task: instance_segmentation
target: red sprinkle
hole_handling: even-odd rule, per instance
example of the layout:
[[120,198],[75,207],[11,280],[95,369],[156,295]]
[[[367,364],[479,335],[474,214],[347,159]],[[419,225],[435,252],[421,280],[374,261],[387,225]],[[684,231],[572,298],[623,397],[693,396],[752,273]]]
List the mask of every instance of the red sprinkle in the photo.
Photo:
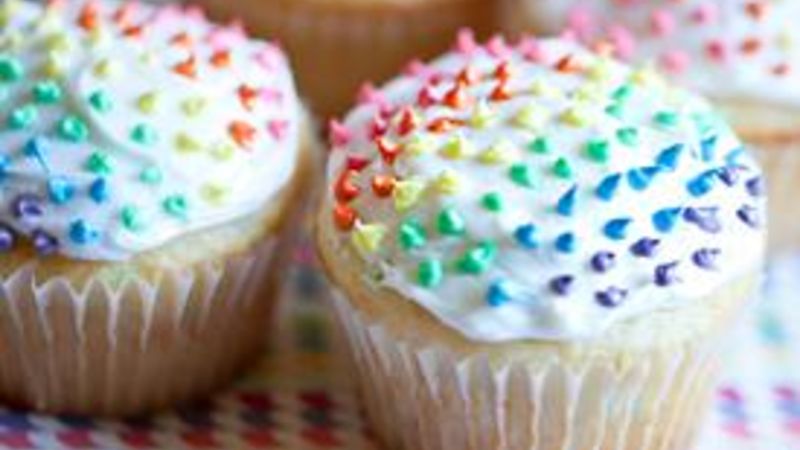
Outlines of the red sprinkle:
[[491,100],[496,101],[503,101],[507,100],[511,98],[511,94],[508,89],[506,82],[500,82],[494,89],[490,95]]
[[348,170],[359,172],[369,165],[370,161],[369,159],[353,155],[348,155],[346,162],[346,166]]
[[229,126],[229,133],[232,139],[242,148],[249,148],[255,139],[255,137],[257,130],[251,125],[243,121],[235,120]]
[[439,133],[445,133],[452,130],[457,127],[464,125],[464,122],[465,121],[453,118],[442,117],[433,120],[428,126],[427,129],[432,132]]
[[398,132],[401,136],[405,136],[417,128],[418,124],[418,120],[411,108],[407,107],[402,110],[400,120],[398,126]]
[[372,188],[375,195],[379,197],[384,198],[391,196],[395,186],[396,181],[395,178],[389,175],[375,175],[372,180]]
[[352,229],[357,219],[357,213],[351,206],[340,203],[333,208],[333,217],[335,225],[342,231],[348,231]]
[[79,14],[78,21],[79,26],[85,30],[89,31],[97,28],[99,24],[99,16],[96,3],[94,2],[86,2],[81,9]]
[[389,165],[393,164],[397,157],[401,152],[402,149],[400,145],[391,143],[385,138],[378,138],[375,142],[381,155],[383,160]]
[[251,87],[245,84],[243,84],[238,88],[237,93],[242,104],[248,111],[252,111],[259,96],[259,90]]
[[353,170],[346,170],[340,175],[335,184],[334,189],[337,200],[343,203],[349,202],[356,198],[361,192],[360,188],[354,183],[353,179],[357,174],[357,172]]

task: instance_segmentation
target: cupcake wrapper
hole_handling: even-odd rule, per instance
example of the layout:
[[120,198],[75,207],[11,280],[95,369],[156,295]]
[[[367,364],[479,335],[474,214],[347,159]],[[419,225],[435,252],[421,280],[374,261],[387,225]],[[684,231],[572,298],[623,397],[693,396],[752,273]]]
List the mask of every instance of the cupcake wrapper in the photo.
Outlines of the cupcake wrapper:
[[70,280],[56,277],[40,283],[35,278],[33,265],[20,268],[0,284],[0,394],[4,400],[45,411],[118,415],[143,412],[193,398],[227,381],[263,343],[264,324],[272,305],[273,291],[281,275],[275,269],[287,266],[276,261],[286,254],[277,238],[272,238],[249,253],[181,269],[163,270],[157,282],[149,282],[135,274],[121,273],[100,279],[97,275],[78,289]]
[[500,368],[492,367],[488,355],[478,354],[463,358],[444,348],[417,348],[400,340],[379,323],[371,323],[351,307],[347,300],[337,297],[334,303],[358,371],[367,414],[379,438],[392,450],[558,450],[562,449],[635,450],[686,450],[693,440],[711,397],[718,365],[718,341],[652,350],[645,359],[634,355],[623,363],[600,352],[578,363],[565,359],[565,353],[553,352],[549,357],[523,363],[512,363]]
[[343,113],[354,102],[359,85],[367,81],[380,82],[395,74],[413,58],[430,58],[447,49],[452,43],[459,27],[474,27],[480,36],[494,28],[494,3],[486,0],[473,0],[416,2],[409,6],[378,2],[369,5],[364,2],[325,2],[296,0],[248,1],[202,0],[211,13],[224,18],[242,17],[249,28],[268,38],[277,40],[289,51],[302,93],[310,98],[317,113],[326,116]]

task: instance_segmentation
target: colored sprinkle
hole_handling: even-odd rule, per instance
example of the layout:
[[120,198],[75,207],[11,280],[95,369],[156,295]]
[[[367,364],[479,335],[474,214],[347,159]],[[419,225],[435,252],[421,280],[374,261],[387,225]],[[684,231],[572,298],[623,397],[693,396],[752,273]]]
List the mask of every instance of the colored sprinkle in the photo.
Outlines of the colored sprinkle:
[[593,270],[599,273],[604,273],[614,267],[616,262],[616,257],[613,253],[609,252],[597,252],[592,258],[590,262]]
[[630,187],[637,191],[643,191],[649,187],[653,179],[659,170],[657,167],[644,167],[646,168],[631,169],[627,174],[627,180]]
[[714,159],[714,155],[716,148],[718,140],[718,136],[713,136],[705,139],[701,142],[701,152],[702,158],[704,162],[710,162]]
[[758,213],[757,209],[749,205],[745,205],[737,210],[737,217],[743,222],[752,228],[757,229],[761,227],[761,220]]
[[160,169],[154,166],[152,166],[144,169],[140,174],[139,178],[143,183],[151,185],[155,185],[160,183],[163,179],[163,175]]
[[186,220],[189,207],[187,199],[181,195],[172,195],[164,199],[162,205],[166,213],[176,218]]
[[665,149],[659,154],[656,161],[658,166],[662,168],[670,171],[674,171],[677,167],[679,158],[682,153],[684,148],[684,144],[677,144]]
[[96,242],[100,237],[100,232],[92,227],[89,223],[84,220],[78,220],[71,223],[69,233],[70,239],[78,245],[87,245]]
[[575,280],[573,276],[569,275],[564,275],[553,278],[549,283],[549,287],[551,291],[557,295],[562,296],[568,296]]
[[514,232],[514,236],[518,243],[525,248],[529,249],[533,249],[538,248],[539,244],[537,237],[537,229],[535,225],[531,224],[527,224],[518,227]]
[[577,184],[571,188],[559,199],[557,203],[556,208],[557,213],[563,216],[568,217],[572,216],[574,212],[576,202],[577,188]]
[[59,246],[58,239],[45,231],[40,229],[34,229],[31,236],[34,247],[37,253],[42,256],[48,256],[54,254],[57,250]]
[[7,82],[12,82],[20,80],[24,75],[24,69],[20,61],[6,57],[0,57],[0,81]]
[[653,214],[652,219],[654,226],[659,232],[666,233],[671,232],[678,220],[682,212],[682,208],[666,208],[668,209],[663,209]]
[[497,281],[490,285],[486,295],[486,300],[489,305],[493,307],[499,307],[511,301],[512,299],[512,295],[511,288],[508,282],[502,281]]
[[756,177],[749,179],[746,183],[746,187],[749,194],[754,197],[760,197],[764,196],[766,192],[766,188],[763,177]]
[[722,227],[717,216],[718,208],[714,207],[692,208],[690,207],[685,210],[683,216],[686,221],[696,225],[705,232],[715,234],[721,231]]
[[573,170],[568,160],[568,159],[560,156],[554,164],[552,170],[554,175],[560,178],[565,179],[571,179],[573,176]]
[[141,145],[146,146],[150,146],[154,145],[158,141],[158,137],[157,133],[154,128],[146,124],[137,124],[132,130],[130,136],[133,141]]
[[560,235],[556,238],[555,245],[556,248],[559,252],[568,254],[572,253],[576,250],[577,246],[577,239],[573,233],[568,232]]
[[399,231],[399,241],[402,248],[407,251],[415,248],[419,248],[424,246],[427,240],[425,230],[419,222],[415,220],[407,220],[401,224]]
[[12,228],[6,224],[0,223],[0,252],[9,252],[14,248],[16,240],[16,234]]
[[654,118],[654,122],[658,125],[667,128],[673,127],[678,124],[679,117],[677,113],[666,111],[655,113]]
[[523,164],[516,164],[511,166],[509,170],[509,176],[512,181],[516,184],[523,187],[535,187],[535,181],[534,176],[532,172],[529,167]]
[[364,224],[356,227],[352,235],[352,239],[355,246],[363,253],[374,253],[380,247],[387,230],[385,226],[381,224]]
[[30,127],[38,118],[38,113],[36,109],[33,105],[25,105],[14,109],[10,113],[7,122],[10,129],[17,130],[24,129]]
[[140,210],[136,207],[129,205],[123,207],[120,215],[120,219],[123,225],[128,231],[137,232],[145,228],[144,221]]
[[465,230],[465,222],[462,216],[452,208],[445,208],[439,213],[437,220],[437,228],[440,233],[447,236],[459,236],[464,234]]
[[603,291],[600,291],[595,294],[595,299],[599,305],[609,308],[613,308],[619,306],[626,298],[629,293],[625,290],[615,287],[611,287]]
[[408,210],[418,202],[425,189],[425,185],[420,182],[412,180],[396,181],[393,193],[395,209],[400,212]]
[[12,201],[11,206],[12,213],[16,218],[29,220],[41,217],[44,213],[44,200],[35,194],[28,193],[19,195]]
[[677,273],[678,262],[672,262],[672,263],[660,265],[656,267],[655,272],[654,280],[656,285],[660,287],[666,287],[671,285],[675,283],[679,280]]
[[101,177],[93,181],[89,189],[89,193],[91,198],[97,203],[103,203],[109,199],[110,195],[107,179]]
[[657,250],[660,243],[659,239],[642,238],[631,246],[631,251],[635,256],[647,258],[654,256]]
[[467,251],[457,263],[457,267],[461,272],[469,274],[479,274],[485,272],[489,267],[495,258],[497,251],[496,244],[486,241],[480,243],[475,247]]
[[729,187],[733,187],[739,180],[739,172],[737,168],[729,166],[719,168],[716,172],[718,177],[725,185]]
[[604,140],[592,140],[587,143],[586,148],[586,154],[589,159],[595,162],[600,163],[605,163],[609,160],[610,154],[610,145],[608,141]]
[[612,174],[603,179],[598,186],[596,190],[596,194],[601,200],[609,201],[613,199],[618,189],[622,176],[621,174]]
[[500,194],[495,192],[485,194],[482,198],[481,201],[482,206],[489,211],[494,213],[499,212],[503,209],[504,204],[503,199]]
[[112,100],[108,94],[104,91],[96,91],[89,96],[89,103],[93,109],[97,112],[101,113],[105,113],[109,112],[113,108],[113,104]]
[[618,140],[624,145],[631,147],[636,147],[639,143],[639,134],[637,128],[620,128],[616,133]]
[[619,101],[624,101],[628,100],[632,96],[634,87],[635,86],[628,84],[622,86],[615,90],[612,94],[612,99]]
[[539,137],[532,141],[528,146],[529,151],[539,154],[549,154],[552,150],[552,145],[549,139],[543,137]]
[[57,83],[53,81],[43,81],[36,84],[33,88],[33,97],[36,102],[40,104],[54,104],[61,100],[62,97],[62,93],[61,89]]
[[111,156],[108,153],[94,152],[86,159],[85,168],[92,173],[100,175],[110,175],[113,171]]
[[64,139],[71,142],[76,143],[85,141],[89,135],[89,129],[85,122],[76,116],[67,116],[59,121],[57,127],[59,136]]
[[687,184],[687,189],[692,196],[697,197],[702,197],[711,191],[714,186],[716,178],[716,170],[710,170],[703,173],[691,180]]
[[626,238],[628,226],[633,222],[630,218],[621,218],[609,221],[603,228],[603,233],[609,238],[613,240],[621,240]]
[[419,265],[417,273],[417,278],[420,285],[427,288],[433,288],[439,285],[443,278],[443,268],[440,261],[433,259],[427,259],[422,262]]
[[49,180],[47,185],[49,197],[55,204],[60,205],[68,203],[73,197],[75,193],[75,186],[64,177],[54,177]]
[[710,270],[716,269],[716,264],[717,258],[721,252],[719,249],[709,249],[701,249],[695,252],[692,257],[693,262],[699,267],[703,269]]

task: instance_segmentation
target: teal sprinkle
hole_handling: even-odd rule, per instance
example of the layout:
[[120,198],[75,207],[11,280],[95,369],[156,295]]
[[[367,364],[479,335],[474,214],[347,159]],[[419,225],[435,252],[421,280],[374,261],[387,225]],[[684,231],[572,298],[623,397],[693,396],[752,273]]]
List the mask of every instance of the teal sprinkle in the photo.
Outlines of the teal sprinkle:
[[732,166],[737,165],[740,158],[744,156],[746,152],[744,148],[739,147],[727,153],[724,158],[727,166]]
[[493,213],[500,212],[503,208],[504,204],[502,196],[499,193],[493,192],[485,194],[481,200],[482,206],[489,211]]
[[617,130],[616,134],[619,141],[624,145],[631,147],[636,147],[639,143],[639,134],[637,129],[632,127],[627,128],[622,128]]
[[96,91],[90,95],[89,99],[89,103],[94,110],[100,113],[106,113],[110,111],[113,107],[113,103],[111,99],[108,94],[103,91]]
[[145,228],[145,226],[141,212],[136,206],[126,205],[121,209],[120,219],[123,225],[128,231],[137,232]]
[[64,177],[55,177],[48,180],[47,186],[50,199],[56,204],[60,205],[68,203],[74,196],[75,192],[75,186]]
[[189,207],[188,201],[183,195],[172,195],[163,200],[162,205],[166,213],[178,219],[187,219]]
[[612,98],[617,101],[622,102],[626,101],[632,96],[633,92],[633,86],[628,84],[622,86],[615,90],[612,94]]
[[509,176],[514,183],[520,186],[527,187],[534,187],[535,183],[534,176],[530,168],[523,164],[515,164],[510,167],[509,172]]
[[601,199],[606,201],[610,201],[615,196],[619,186],[622,177],[621,174],[613,174],[606,177],[601,181],[596,189],[596,195]]
[[444,271],[440,261],[433,259],[426,259],[420,263],[417,272],[417,278],[420,285],[427,288],[433,288],[439,285],[443,278]]
[[574,212],[576,201],[577,189],[577,185],[573,185],[557,202],[556,209],[557,213],[563,216],[568,217],[572,216]]
[[695,125],[697,131],[702,135],[706,135],[706,134],[715,130],[717,122],[717,118],[713,114],[695,113],[691,115],[691,119]]
[[608,161],[610,156],[610,145],[608,141],[600,139],[596,139],[588,142],[586,146],[586,154],[588,158],[595,162],[600,163],[604,163]]
[[33,88],[33,97],[36,102],[40,104],[54,104],[60,101],[62,97],[62,90],[56,82],[52,81],[43,81],[36,84]]
[[11,111],[7,121],[8,127],[14,130],[21,130],[30,127],[38,118],[38,113],[36,109],[33,105],[23,105]]
[[6,56],[0,56],[0,81],[7,82],[12,82],[20,80],[24,75],[24,69],[20,61]]
[[487,291],[486,300],[489,305],[496,308],[511,301],[513,296],[511,285],[507,282],[503,280],[492,283]]
[[552,146],[550,140],[544,137],[537,138],[528,145],[528,148],[531,152],[539,154],[549,154],[552,150]]
[[89,137],[89,129],[86,123],[81,119],[79,117],[70,115],[65,117],[61,120],[59,122],[57,126],[59,136],[68,141],[75,143],[83,142]]
[[624,106],[619,103],[615,103],[606,107],[605,111],[608,115],[618,119],[622,119],[624,115]]
[[163,179],[163,175],[160,169],[154,166],[150,166],[152,167],[145,168],[140,174],[139,178],[143,183],[151,185],[155,185],[160,183]]
[[621,240],[626,238],[628,226],[632,223],[632,220],[628,218],[621,218],[609,221],[603,228],[603,233],[609,238],[613,240]]
[[718,140],[718,137],[715,135],[701,141],[701,155],[704,162],[710,162],[714,160],[714,158]]
[[553,174],[558,177],[564,179],[568,179],[572,178],[573,174],[573,169],[568,160],[564,157],[560,157],[554,164],[552,170]]
[[157,132],[151,126],[144,124],[138,124],[132,129],[130,137],[135,142],[141,145],[145,146],[149,146],[153,145],[157,142],[158,138]]
[[666,111],[662,111],[655,114],[654,121],[656,124],[666,128],[673,127],[678,124],[679,117],[677,113]]
[[652,217],[652,221],[655,228],[662,233],[668,233],[672,231],[679,220],[682,210],[681,208],[668,208],[657,211]]
[[457,263],[457,269],[464,273],[476,275],[485,272],[490,266],[496,256],[497,250],[497,246],[493,242],[483,241],[473,248],[467,251]]
[[82,245],[87,245],[96,242],[100,237],[100,232],[92,227],[89,223],[82,219],[71,223],[69,233],[70,239],[77,244]]
[[399,230],[399,243],[402,248],[407,251],[416,248],[422,247],[427,243],[425,228],[416,220],[410,219],[402,223]]
[[85,165],[86,170],[98,175],[110,175],[113,171],[112,160],[110,155],[100,152],[93,152],[88,158]]
[[679,160],[684,148],[684,144],[676,144],[660,152],[658,156],[656,161],[658,166],[669,171],[673,171],[677,168]]

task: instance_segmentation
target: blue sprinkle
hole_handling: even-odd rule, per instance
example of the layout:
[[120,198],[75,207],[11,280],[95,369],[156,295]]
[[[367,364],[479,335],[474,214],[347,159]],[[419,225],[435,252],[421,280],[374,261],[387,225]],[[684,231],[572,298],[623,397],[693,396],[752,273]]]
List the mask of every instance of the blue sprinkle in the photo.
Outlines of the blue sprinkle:
[[627,174],[627,180],[632,189],[639,191],[643,191],[649,187],[654,177],[659,171],[659,167],[643,167],[645,168],[632,169]]
[[23,155],[36,159],[45,171],[49,172],[49,166],[46,159],[47,143],[45,139],[41,137],[36,137],[29,140],[23,147]]
[[758,176],[748,180],[746,183],[746,188],[749,194],[754,197],[761,197],[765,195],[766,191],[766,188],[763,177]]
[[49,196],[53,203],[61,205],[70,201],[74,195],[75,191],[75,186],[63,177],[55,177],[48,180],[48,185],[47,185]]
[[608,201],[612,200],[615,195],[620,183],[621,179],[621,174],[614,174],[608,176],[601,181],[596,190],[596,194],[599,198],[603,200]]
[[491,284],[487,292],[486,300],[489,305],[493,307],[498,307],[512,300],[512,295],[510,287],[508,283],[504,281],[498,281]]
[[57,238],[51,235],[45,231],[37,228],[32,231],[31,238],[36,252],[41,256],[48,256],[54,253],[58,250],[60,244]]
[[695,197],[699,197],[703,196],[712,190],[714,188],[716,171],[712,170],[703,173],[687,183],[687,188],[690,194]]
[[636,256],[645,258],[649,258],[654,256],[660,243],[659,239],[642,238],[631,246],[631,252]]
[[576,201],[577,185],[575,185],[566,192],[558,201],[556,208],[557,212],[562,216],[569,217],[573,214]]
[[701,155],[704,162],[709,162],[713,160],[715,154],[718,138],[716,135],[701,141]]
[[537,229],[535,225],[531,224],[527,224],[517,228],[514,234],[515,238],[519,244],[526,248],[531,249],[538,248],[539,243],[536,237]]
[[674,171],[677,167],[679,158],[682,153],[684,148],[684,144],[676,144],[662,151],[657,158],[657,165],[661,167],[670,171]]
[[93,228],[84,220],[77,220],[70,225],[69,235],[71,240],[80,245],[90,244],[98,240],[100,235],[98,231]]
[[739,147],[727,153],[724,159],[727,165],[736,165],[739,159],[743,156],[745,152],[744,148]]
[[108,183],[105,178],[98,178],[90,185],[89,192],[90,197],[97,203],[103,203],[108,199],[110,195],[109,190]]
[[624,301],[628,294],[626,290],[615,287],[613,286],[604,291],[596,292],[595,297],[596,301],[602,306],[609,308],[613,308],[619,306]]
[[678,262],[673,262],[671,263],[665,264],[657,266],[655,270],[654,279],[655,284],[660,287],[667,287],[679,281],[677,273]]
[[603,231],[605,235],[609,238],[613,240],[621,240],[625,238],[627,233],[627,229],[630,224],[632,220],[628,218],[621,218],[609,221],[604,227]]
[[576,250],[577,244],[577,239],[573,233],[568,232],[561,235],[556,238],[555,245],[557,250],[562,253],[572,253]]
[[714,207],[700,207],[696,208],[690,207],[685,210],[683,214],[684,219],[688,222],[697,225],[702,230],[709,233],[714,234],[718,233],[722,230],[722,226],[717,216],[720,208]]
[[692,258],[694,263],[699,267],[708,270],[714,270],[716,267],[716,260],[720,253],[720,249],[711,249],[705,248],[697,251],[693,254]]
[[569,295],[571,289],[574,282],[574,277],[570,275],[562,275],[564,276],[559,276],[552,279],[549,284],[550,290],[557,295],[564,296]]
[[0,155],[0,182],[4,178],[7,173],[8,169],[11,164],[11,161],[9,157],[5,155]]
[[610,252],[602,251],[595,254],[591,259],[590,263],[594,271],[600,273],[604,273],[614,267],[616,260],[616,255]]
[[656,212],[652,217],[653,224],[657,230],[663,233],[668,233],[673,229],[679,218],[682,211],[682,208],[667,208]]
[[737,183],[739,179],[739,174],[737,166],[725,166],[727,167],[722,167],[716,170],[717,176],[725,185],[729,187],[733,187]]

